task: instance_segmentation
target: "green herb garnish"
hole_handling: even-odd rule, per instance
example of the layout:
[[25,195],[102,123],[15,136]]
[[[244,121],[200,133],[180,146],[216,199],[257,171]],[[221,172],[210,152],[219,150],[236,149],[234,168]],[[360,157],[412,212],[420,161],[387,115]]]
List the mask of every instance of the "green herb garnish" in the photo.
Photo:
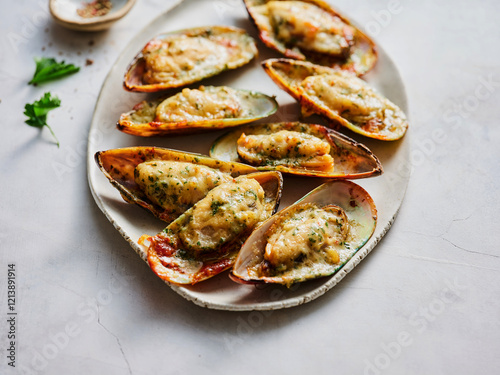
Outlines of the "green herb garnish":
[[224,202],[214,201],[212,201],[211,206],[212,211],[212,215],[215,216],[219,210],[220,207],[224,205]]
[[60,106],[61,101],[57,96],[51,97],[51,93],[47,91],[41,99],[30,104],[29,103],[25,105],[25,110],[24,114],[29,118],[25,121],[28,125],[42,129],[46,126],[50,131],[56,141],[58,148],[59,146],[59,142],[52,129],[47,123],[47,116],[48,112]]
[[28,84],[35,84],[44,82],[52,80],[59,78],[78,72],[80,68],[75,66],[72,64],[65,64],[65,61],[58,62],[53,58],[41,57],[43,58],[35,58],[36,66],[36,70],[32,79]]

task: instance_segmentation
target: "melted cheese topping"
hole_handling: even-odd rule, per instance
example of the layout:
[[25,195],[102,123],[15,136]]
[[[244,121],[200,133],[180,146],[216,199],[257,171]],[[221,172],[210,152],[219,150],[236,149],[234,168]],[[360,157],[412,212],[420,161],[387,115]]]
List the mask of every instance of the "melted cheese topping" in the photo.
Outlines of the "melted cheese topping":
[[262,220],[265,211],[264,204],[264,191],[260,184],[254,179],[244,177],[240,177],[232,182],[223,184],[210,191],[205,198],[198,202],[193,208],[187,224],[179,230],[178,235],[185,247],[196,252],[212,252],[222,245],[233,240],[246,231],[253,228],[256,224]]
[[143,101],[134,107],[133,111],[129,113],[131,121],[138,124],[148,123],[154,120],[157,108],[157,104],[153,102]]
[[334,161],[330,154],[330,145],[325,141],[312,135],[294,131],[282,130],[275,133],[269,134],[246,135],[243,133],[237,141],[237,150],[240,157],[254,165],[276,165],[299,166],[312,169],[327,170],[333,170]]
[[216,67],[222,67],[229,62],[231,58],[226,47],[206,37],[200,36],[196,36],[177,35],[166,39],[149,43],[145,48],[143,52],[145,63],[145,72],[143,78],[146,83],[166,83],[183,79],[188,79],[202,75],[206,70],[211,71]]
[[274,271],[283,271],[296,267],[309,267],[316,263],[337,264],[340,259],[338,250],[343,246],[349,232],[349,225],[346,213],[338,206],[329,206],[321,208],[313,204],[302,204],[279,219],[267,232],[267,242],[264,257]]
[[332,15],[326,11],[313,4],[301,1],[270,1],[264,5],[256,7],[257,12],[266,15],[269,21],[272,30],[276,38],[287,45],[296,46],[308,50],[331,55],[343,55],[348,53],[354,31],[351,27],[342,22],[339,18]]
[[212,119],[219,119],[245,117],[250,113],[243,109],[240,103],[237,91],[228,87],[207,87],[201,86],[200,89],[184,89],[179,93],[163,101],[156,109],[156,121],[167,122],[177,122],[186,121],[191,122]]
[[320,105],[325,106],[350,122],[361,127],[365,130],[371,132],[379,132],[384,129],[390,130],[402,127],[406,121],[404,113],[394,104],[373,89],[360,79],[348,74],[339,72],[335,74],[316,75],[307,77],[300,85],[304,96]]
[[232,179],[230,175],[208,167],[184,162],[168,161],[151,161],[138,164],[134,172],[135,181],[147,197],[154,203],[163,208],[168,210],[173,213],[181,214],[200,200],[213,188]]

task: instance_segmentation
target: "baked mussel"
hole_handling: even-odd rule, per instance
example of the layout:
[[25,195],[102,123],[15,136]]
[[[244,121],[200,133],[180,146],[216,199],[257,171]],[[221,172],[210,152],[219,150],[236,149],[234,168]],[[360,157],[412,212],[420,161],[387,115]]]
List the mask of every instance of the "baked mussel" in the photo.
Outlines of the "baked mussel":
[[260,170],[275,170],[290,174],[315,177],[352,179],[376,176],[382,174],[382,165],[376,156],[365,146],[333,130],[321,125],[296,122],[284,122],[253,125],[237,128],[228,132],[217,139],[212,145],[210,151],[210,157],[229,162],[238,162],[250,164]]
[[358,185],[350,181],[334,180],[320,186],[292,205],[274,215],[253,232],[242,247],[230,275],[233,280],[245,284],[273,283],[290,286],[296,283],[332,275],[342,268],[369,239],[375,230],[377,217],[377,212],[374,202],[368,193]]
[[375,43],[363,32],[327,3],[319,0],[297,0],[293,1],[277,0],[244,0],[249,16],[259,31],[259,37],[267,46],[281,53],[288,58],[312,62],[321,65],[348,70],[358,75],[366,74],[377,62],[377,54]]
[[258,53],[254,39],[247,34],[243,29],[229,26],[204,26],[162,34],[149,41],[139,54],[138,53],[128,67],[124,77],[124,88],[129,91],[152,92],[185,86],[216,75],[226,70],[238,68],[250,62]]
[[207,195],[165,228],[162,232],[154,236],[145,235],[140,238],[139,243],[147,248],[147,261],[152,270],[164,281],[181,285],[198,283],[231,268],[242,245],[255,228],[275,213],[280,201],[283,182],[280,172],[259,172],[234,178],[210,190]]
[[307,116],[315,113],[324,116],[336,125],[344,126],[356,133],[372,138],[389,141],[399,139],[403,137],[408,127],[408,123],[405,113],[395,104],[385,97],[363,80],[348,72],[332,69],[307,62],[288,59],[270,59],[263,62],[263,68],[278,86],[296,99],[301,104],[303,116]]
[[97,165],[113,186],[118,190],[125,201],[132,204],[137,204],[165,222],[170,222],[174,220],[200,200],[213,188],[236,177],[250,173],[257,172],[256,168],[243,164],[216,160],[202,155],[155,147],[129,147],[97,152],[95,158]]
[[223,86],[202,86],[197,89],[186,88],[176,94],[165,99],[159,99],[139,102],[131,111],[121,115],[117,125],[118,129],[126,133],[138,136],[146,137],[193,133],[231,127],[261,119],[271,115],[276,112],[278,105],[275,99],[262,93]]

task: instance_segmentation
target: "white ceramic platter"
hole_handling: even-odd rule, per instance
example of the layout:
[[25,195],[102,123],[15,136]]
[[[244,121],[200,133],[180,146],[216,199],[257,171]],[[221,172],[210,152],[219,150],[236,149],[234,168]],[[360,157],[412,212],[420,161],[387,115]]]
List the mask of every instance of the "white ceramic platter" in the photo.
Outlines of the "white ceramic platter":
[[[88,151],[88,176],[90,188],[97,204],[106,216],[140,256],[145,259],[143,249],[137,245],[138,238],[144,234],[154,235],[167,226],[139,207],[125,203],[97,167],[93,155],[98,151],[131,146],[158,146],[208,155],[210,144],[225,131],[193,135],[159,138],[141,138],[121,133],[116,128],[116,123],[121,113],[129,111],[132,106],[146,98],[148,94],[126,92],[122,87],[123,76],[128,64],[149,40],[160,33],[199,26],[223,24],[244,28],[257,39],[256,31],[250,22],[242,2],[234,1],[229,2],[198,0],[184,0],[154,20],[132,40],[113,66],[104,83],[97,103],[89,134]],[[382,176],[355,181],[366,189],[375,201],[378,211],[378,223],[374,234],[365,246],[335,275],[301,284],[289,289],[279,286],[254,286],[237,284],[229,279],[227,272],[201,283],[189,287],[170,285],[175,292],[199,305],[215,309],[232,310],[272,310],[300,305],[319,297],[338,283],[373,249],[391,226],[403,199],[410,173],[410,139],[408,133],[401,141],[391,142],[372,140],[346,131],[347,135],[368,146],[381,160],[385,172]],[[260,91],[270,95],[275,95],[280,105],[279,111],[264,122],[295,121],[299,118],[299,106],[291,97],[276,86],[261,68],[260,62],[268,58],[280,56],[264,47],[259,41],[260,57],[246,66],[203,81],[203,85],[226,85],[236,88]],[[407,103],[403,84],[394,64],[379,45],[379,59],[377,67],[364,78],[408,113]],[[285,176],[284,189],[280,209],[289,205],[325,181],[315,178],[304,178]],[[306,121],[326,124],[322,118],[315,117]],[[124,241],[123,252],[128,247]]]

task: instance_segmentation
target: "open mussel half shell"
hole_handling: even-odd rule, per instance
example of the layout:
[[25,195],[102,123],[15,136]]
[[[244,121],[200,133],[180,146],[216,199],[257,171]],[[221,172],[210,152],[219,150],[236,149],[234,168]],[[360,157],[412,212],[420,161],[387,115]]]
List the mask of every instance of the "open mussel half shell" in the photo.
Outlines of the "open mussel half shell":
[[[235,281],[245,284],[274,283],[288,286],[299,282],[332,275],[342,268],[369,239],[375,230],[377,215],[375,204],[369,194],[358,185],[349,181],[337,180],[323,184],[292,205],[274,215],[254,231],[241,248],[230,276]],[[335,214],[336,218],[333,223],[323,220],[325,227],[321,227],[321,220],[307,221],[312,214],[303,217],[299,215],[309,209],[316,213],[316,217],[324,217]],[[280,248],[281,254],[271,246],[275,234],[282,235],[278,242],[288,246]],[[329,235],[328,228],[341,228]]]
[[283,182],[280,172],[258,172],[236,178],[213,189],[203,198],[161,232],[154,236],[142,236],[138,243],[147,247],[147,260],[153,272],[166,282],[180,285],[195,284],[218,274],[232,267],[242,244],[255,228],[275,213],[280,201]]
[[226,70],[238,68],[250,62],[258,53],[255,41],[243,29],[227,26],[204,26],[162,34],[151,40],[133,60],[128,67],[124,77],[124,88],[129,91],[152,92],[185,86],[218,74]]
[[[208,189],[226,180],[257,171],[254,167],[238,163],[220,161],[202,155],[155,147],[129,147],[97,152],[95,158],[97,165],[113,186],[118,190],[125,201],[132,204],[136,204],[150,212],[163,221],[170,222],[174,220],[195,203],[196,198],[192,190],[197,189],[200,200],[206,192],[202,190],[202,186]],[[164,169],[149,175],[142,181],[138,180],[138,165],[153,167],[156,162],[158,164],[171,162],[172,172],[171,180],[158,179],[158,174],[165,174]],[[184,202],[181,194],[187,194]],[[191,193],[185,189],[192,189]]]
[[[179,134],[186,134],[221,129],[247,123],[270,116],[277,111],[278,105],[275,98],[259,92],[231,88],[223,86],[203,86],[196,90],[186,89],[170,98],[145,101],[137,104],[132,111],[122,114],[116,127],[123,132],[134,135],[144,137],[161,136]],[[214,116],[209,107],[213,102],[217,103],[218,116]],[[172,116],[173,111],[179,112],[180,115]],[[235,111],[229,111],[233,107]]]
[[403,137],[408,127],[407,117],[399,107],[374,89],[367,83],[353,74],[301,61],[286,59],[270,59],[263,62],[263,68],[278,86],[296,99],[301,104],[303,115],[308,115],[316,113],[324,116],[336,124],[346,127],[356,133],[375,139],[390,141],[399,139]]
[[259,31],[259,37],[265,45],[281,53],[288,58],[312,62],[321,65],[350,71],[359,76],[364,74],[371,70],[377,61],[377,52],[375,43],[348,19],[324,1],[318,0],[297,0],[293,1],[275,0],[244,0],[249,16]]
[[[363,178],[376,176],[382,174],[382,165],[376,156],[365,146],[333,130],[317,124],[308,124],[297,122],[286,122],[282,123],[275,123],[252,125],[237,128],[228,132],[217,139],[210,148],[210,157],[228,162],[240,162],[250,164],[261,170],[275,170],[285,173],[297,175],[328,178],[349,179]],[[265,154],[264,148],[271,149],[274,153],[279,146],[271,140],[261,146],[262,150],[254,148],[253,153],[259,153],[263,159],[260,163],[241,156],[238,151],[238,144],[241,137],[256,135],[261,136],[273,136],[284,132],[288,134],[295,134],[298,138],[295,143],[286,146],[280,145],[286,155],[283,159],[273,160],[270,156]],[[309,162],[315,155],[309,156],[300,155],[300,159],[294,151],[303,152],[298,148],[305,143],[302,136],[311,136],[328,149],[327,154],[332,164],[333,168],[326,168],[322,165],[313,164]]]

